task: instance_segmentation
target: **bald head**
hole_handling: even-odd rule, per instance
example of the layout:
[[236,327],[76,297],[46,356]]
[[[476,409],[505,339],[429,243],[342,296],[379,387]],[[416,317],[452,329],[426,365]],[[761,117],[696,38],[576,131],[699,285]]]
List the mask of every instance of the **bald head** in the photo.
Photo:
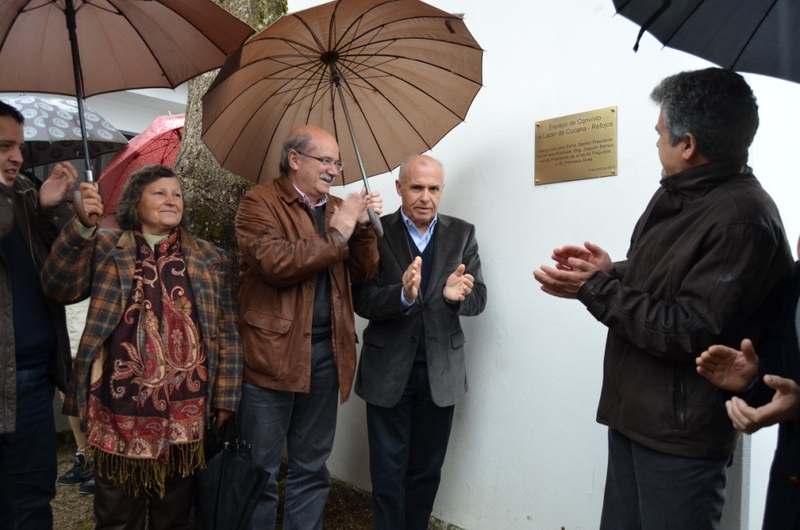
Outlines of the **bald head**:
[[429,170],[435,171],[438,167],[438,172],[441,173],[442,181],[444,177],[444,172],[442,164],[437,160],[429,156],[419,154],[421,155],[412,155],[403,160],[400,166],[398,179],[401,186],[405,180],[406,176],[409,172],[413,172]]
[[420,233],[424,234],[437,214],[439,201],[441,197],[444,185],[444,175],[442,165],[436,160],[426,155],[416,155],[406,159],[401,165],[398,179],[396,183],[397,194],[401,196],[403,213],[416,226]]

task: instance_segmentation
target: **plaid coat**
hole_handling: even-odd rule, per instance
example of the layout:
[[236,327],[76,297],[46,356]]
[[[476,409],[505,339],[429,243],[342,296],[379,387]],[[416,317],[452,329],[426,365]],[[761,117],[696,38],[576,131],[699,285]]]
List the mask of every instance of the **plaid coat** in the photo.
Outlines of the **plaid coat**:
[[[61,303],[73,303],[91,297],[86,326],[75,361],[64,408],[67,414],[78,416],[85,422],[87,412],[90,375],[93,363],[99,356],[122,317],[132,286],[136,249],[132,231],[99,230],[89,240],[81,236],[75,223],[68,223],[55,242],[42,272],[42,283],[45,293]],[[182,249],[195,301],[209,372],[207,404],[208,408],[236,411],[240,400],[242,375],[242,350],[238,330],[238,317],[231,290],[226,278],[227,258],[223,251],[205,241],[193,237],[181,230]]]

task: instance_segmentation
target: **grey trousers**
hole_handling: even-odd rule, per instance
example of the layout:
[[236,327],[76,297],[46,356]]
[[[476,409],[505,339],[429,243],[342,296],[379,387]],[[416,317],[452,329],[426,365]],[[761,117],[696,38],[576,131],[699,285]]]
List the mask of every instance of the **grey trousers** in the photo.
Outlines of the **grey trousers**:
[[614,429],[609,429],[609,451],[607,475],[600,530],[718,530],[725,499],[726,469],[730,461],[730,456],[707,459],[683,457],[665,454],[646,447],[633,441]]
[[241,438],[253,446],[252,457],[270,473],[269,481],[261,494],[254,512],[247,526],[248,530],[271,530],[275,528],[278,504],[278,490],[277,483],[284,441],[288,444],[288,460],[282,530],[321,530],[324,506],[330,489],[330,476],[325,464],[332,450],[337,417],[338,377],[331,342],[312,343],[312,372],[310,394],[270,390],[247,383],[243,384],[238,423]]

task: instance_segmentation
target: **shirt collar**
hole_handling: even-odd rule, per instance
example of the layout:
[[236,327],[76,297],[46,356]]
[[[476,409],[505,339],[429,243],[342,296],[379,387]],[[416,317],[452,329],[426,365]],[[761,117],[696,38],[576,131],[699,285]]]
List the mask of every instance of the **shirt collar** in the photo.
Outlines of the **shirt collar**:
[[317,202],[315,205],[312,205],[309,198],[292,182],[292,185],[298,193],[305,204],[309,206],[312,210],[320,207],[324,205],[328,202],[329,198],[327,194],[323,195]]
[[[406,227],[411,233],[415,233],[421,235],[420,231],[414,224],[405,214],[401,206],[400,211],[401,217]],[[426,232],[427,237],[432,235],[438,220],[438,212],[432,220]]]

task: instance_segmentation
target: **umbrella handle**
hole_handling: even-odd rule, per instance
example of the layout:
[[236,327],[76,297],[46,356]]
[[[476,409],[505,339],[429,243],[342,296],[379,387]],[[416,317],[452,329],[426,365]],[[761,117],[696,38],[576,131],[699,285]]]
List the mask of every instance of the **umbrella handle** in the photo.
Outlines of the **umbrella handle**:
[[[87,228],[97,226],[99,222],[99,214],[87,214],[82,201],[82,196],[79,190],[73,191],[73,207],[76,216],[81,224]],[[102,192],[95,182],[94,184],[100,194],[102,200]]]
[[367,210],[372,227],[378,238],[383,237],[384,233],[383,227],[379,217],[372,207],[368,207]]

